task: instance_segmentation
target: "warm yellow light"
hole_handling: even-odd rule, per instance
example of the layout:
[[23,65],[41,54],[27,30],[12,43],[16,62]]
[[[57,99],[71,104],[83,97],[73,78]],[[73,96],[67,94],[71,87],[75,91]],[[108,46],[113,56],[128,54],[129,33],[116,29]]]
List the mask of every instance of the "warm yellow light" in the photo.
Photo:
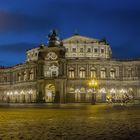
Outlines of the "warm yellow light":
[[80,93],[80,91],[81,90],[77,89],[76,88],[75,93]]
[[47,97],[49,97],[53,96],[52,95],[51,91],[50,93],[49,91],[47,95],[49,96]]
[[120,91],[121,93],[125,93],[127,91],[125,89],[121,89]]
[[89,82],[89,86],[97,87],[98,84],[96,80],[92,79],[94,80],[92,80]]
[[91,86],[91,82],[89,82],[89,86]]
[[107,97],[108,99],[112,97],[108,95]]

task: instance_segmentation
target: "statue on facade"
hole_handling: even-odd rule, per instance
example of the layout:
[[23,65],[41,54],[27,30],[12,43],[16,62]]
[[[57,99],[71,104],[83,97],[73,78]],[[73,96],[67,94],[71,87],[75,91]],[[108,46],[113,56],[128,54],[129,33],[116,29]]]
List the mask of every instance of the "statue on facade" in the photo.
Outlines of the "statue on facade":
[[48,46],[49,47],[60,47],[61,45],[61,41],[59,39],[57,31],[53,29],[54,30],[51,30],[48,36],[48,41],[49,39]]

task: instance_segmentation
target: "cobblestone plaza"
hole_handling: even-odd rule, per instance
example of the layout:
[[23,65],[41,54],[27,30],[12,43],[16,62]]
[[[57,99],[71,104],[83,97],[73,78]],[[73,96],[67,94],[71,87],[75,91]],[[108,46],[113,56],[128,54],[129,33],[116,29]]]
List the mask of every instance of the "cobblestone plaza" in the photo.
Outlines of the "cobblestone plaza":
[[133,140],[140,140],[140,111],[139,106],[116,106],[108,104],[99,104],[94,106],[86,104],[81,104],[45,105],[32,105],[33,107],[26,105],[14,105],[13,106],[0,108],[0,139],[3,140],[75,140]]

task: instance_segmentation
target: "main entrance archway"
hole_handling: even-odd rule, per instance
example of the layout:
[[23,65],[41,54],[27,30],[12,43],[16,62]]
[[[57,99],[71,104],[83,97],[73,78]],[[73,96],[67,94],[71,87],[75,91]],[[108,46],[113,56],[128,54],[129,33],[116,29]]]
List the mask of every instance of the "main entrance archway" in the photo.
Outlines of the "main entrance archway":
[[47,86],[46,84],[45,91],[45,102],[54,102],[55,94],[55,86],[52,84],[48,84]]

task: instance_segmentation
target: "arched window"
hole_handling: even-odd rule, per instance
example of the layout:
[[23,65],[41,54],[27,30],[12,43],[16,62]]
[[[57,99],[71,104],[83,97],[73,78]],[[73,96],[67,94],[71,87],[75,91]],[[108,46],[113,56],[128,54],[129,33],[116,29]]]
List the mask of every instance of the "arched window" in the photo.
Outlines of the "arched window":
[[127,71],[127,75],[130,79],[132,76],[132,68],[129,68]]
[[90,71],[90,78],[96,78],[96,70],[93,66]]
[[102,88],[98,91],[100,91],[102,97],[102,101],[105,102],[106,100],[106,93],[107,93],[105,88]]
[[111,79],[115,79],[115,69],[112,68],[110,71],[110,75]]
[[86,72],[84,67],[81,67],[80,70],[79,74],[80,78],[85,78],[85,76]]
[[101,88],[99,91],[102,93],[106,93],[106,89],[105,88]]
[[25,70],[23,73],[23,80],[26,81],[27,79],[27,72]]
[[70,87],[69,90],[69,92],[74,92],[75,91],[73,87]]
[[110,94],[112,97],[115,96],[116,93],[116,89],[112,88],[111,90],[110,88]]
[[18,73],[18,81],[21,81],[21,73]]
[[106,79],[106,69],[104,68],[102,68],[100,72],[100,77],[104,79],[105,77]]
[[80,91],[82,92],[80,93],[85,93],[86,91],[84,87],[81,87]]
[[29,73],[29,79],[32,80],[34,79],[34,75],[33,70],[32,68]]
[[75,76],[75,72],[74,68],[70,67],[72,68],[69,68],[68,75],[69,73],[69,78],[74,78]]

